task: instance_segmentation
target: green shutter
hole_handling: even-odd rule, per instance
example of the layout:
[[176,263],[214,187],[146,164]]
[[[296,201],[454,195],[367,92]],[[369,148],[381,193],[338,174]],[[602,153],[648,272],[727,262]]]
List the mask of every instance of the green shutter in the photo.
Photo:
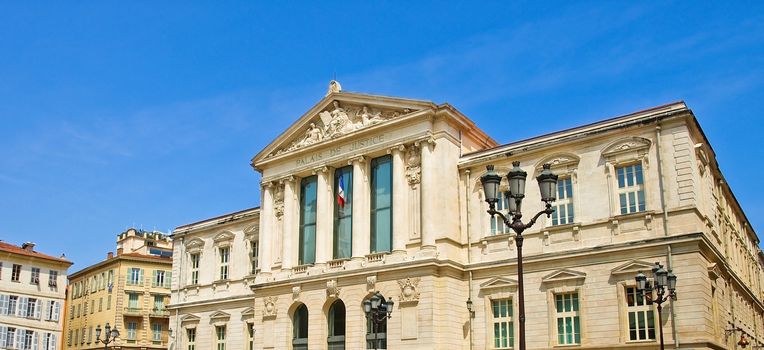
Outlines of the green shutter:
[[172,271],[167,271],[165,272],[164,287],[170,289],[171,287],[172,275]]
[[152,287],[156,287],[157,285],[157,278],[158,272],[157,270],[153,270],[152,273]]

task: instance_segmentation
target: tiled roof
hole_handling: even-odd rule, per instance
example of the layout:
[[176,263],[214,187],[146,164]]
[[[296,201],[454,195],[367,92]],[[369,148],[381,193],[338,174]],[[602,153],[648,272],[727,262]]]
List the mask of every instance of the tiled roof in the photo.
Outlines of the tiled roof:
[[50,260],[62,263],[67,263],[70,265],[74,263],[66,259],[62,258],[55,257],[32,250],[33,251],[26,250],[16,245],[0,241],[0,251],[15,254],[27,256],[34,257],[42,259]]

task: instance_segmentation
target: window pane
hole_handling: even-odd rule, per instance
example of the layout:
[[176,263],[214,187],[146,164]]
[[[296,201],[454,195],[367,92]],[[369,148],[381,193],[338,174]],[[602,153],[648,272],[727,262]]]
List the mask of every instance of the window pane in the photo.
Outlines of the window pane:
[[568,218],[567,223],[572,223],[574,220],[573,204],[571,203],[567,205],[568,213]]
[[371,252],[378,252],[391,251],[392,229],[392,160],[391,156],[383,156],[372,160],[371,165],[371,248]]
[[556,308],[557,312],[562,312],[563,309],[562,304],[562,295],[558,294],[556,296],[555,294],[556,304]]
[[578,294],[576,293],[574,293],[572,299],[573,307],[573,311],[579,311],[579,307]]
[[635,194],[634,192],[630,192],[628,193],[629,207],[629,212],[636,212],[636,203]]
[[636,316],[634,312],[629,312],[628,317],[629,315],[629,324],[630,336],[630,340],[637,340],[637,331]]
[[572,179],[569,178],[565,180],[566,192],[566,198],[572,197],[573,196],[572,183]]
[[333,255],[334,259],[345,258],[351,257],[352,237],[352,206],[353,200],[352,175],[352,166],[347,166],[336,170],[334,180],[334,216]]
[[634,181],[633,168],[632,166],[629,166],[625,168],[626,172],[626,176],[627,186],[629,186],[629,187],[634,185]]
[[638,327],[638,333],[639,339],[645,339],[646,334],[645,333],[646,324],[645,323],[645,315],[642,311],[637,313]]
[[617,168],[618,187],[621,188],[625,187],[625,181],[624,176],[625,176],[623,167],[621,167]]
[[637,164],[633,167],[635,168],[636,182],[638,184],[643,184],[643,179],[642,168],[641,164]]
[[302,179],[301,183],[300,200],[301,209],[300,207],[300,239],[299,264],[311,264],[315,262],[315,228],[316,212],[317,192],[316,175]]
[[501,342],[500,335],[500,326],[498,323],[494,323],[494,347],[498,348],[502,346],[501,345],[500,340]]
[[645,197],[644,190],[640,190],[637,192],[638,200],[638,205],[639,211],[645,211]]
[[558,344],[564,344],[565,342],[564,329],[563,318],[558,318],[557,321]]
[[619,196],[620,202],[621,214],[627,214],[628,212],[628,205],[626,199],[626,194],[622,193]]

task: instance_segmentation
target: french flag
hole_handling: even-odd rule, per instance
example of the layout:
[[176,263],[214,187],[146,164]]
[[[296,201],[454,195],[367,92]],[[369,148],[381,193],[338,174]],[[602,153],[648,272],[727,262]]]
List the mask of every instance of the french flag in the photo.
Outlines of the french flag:
[[340,174],[338,187],[337,203],[341,208],[345,208],[344,207],[346,200],[344,188],[344,179],[342,174]]

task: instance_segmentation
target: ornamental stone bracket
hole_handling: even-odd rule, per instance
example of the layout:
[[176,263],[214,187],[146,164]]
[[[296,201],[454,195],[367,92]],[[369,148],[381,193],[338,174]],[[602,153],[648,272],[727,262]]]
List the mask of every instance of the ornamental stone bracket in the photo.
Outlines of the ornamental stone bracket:
[[417,303],[419,300],[420,294],[417,288],[420,278],[407,278],[404,280],[398,280],[397,282],[401,288],[400,301],[402,304],[409,303]]
[[327,281],[326,287],[326,293],[328,298],[337,298],[339,297],[340,289],[338,286],[336,278],[331,280]]
[[375,290],[377,280],[377,276],[375,275],[373,276],[368,276],[366,280],[366,283],[367,291],[370,292],[370,293],[375,291],[376,289]]
[[405,175],[410,186],[414,187],[421,182],[421,157],[420,148],[418,143],[409,147],[406,152],[405,159],[406,162]]
[[270,296],[265,298],[264,297],[263,303],[264,301],[264,306],[263,317],[266,318],[274,318],[277,316],[277,312],[276,303],[279,297],[275,296]]
[[300,295],[301,291],[301,285],[297,285],[292,287],[292,296],[293,300],[299,300]]

